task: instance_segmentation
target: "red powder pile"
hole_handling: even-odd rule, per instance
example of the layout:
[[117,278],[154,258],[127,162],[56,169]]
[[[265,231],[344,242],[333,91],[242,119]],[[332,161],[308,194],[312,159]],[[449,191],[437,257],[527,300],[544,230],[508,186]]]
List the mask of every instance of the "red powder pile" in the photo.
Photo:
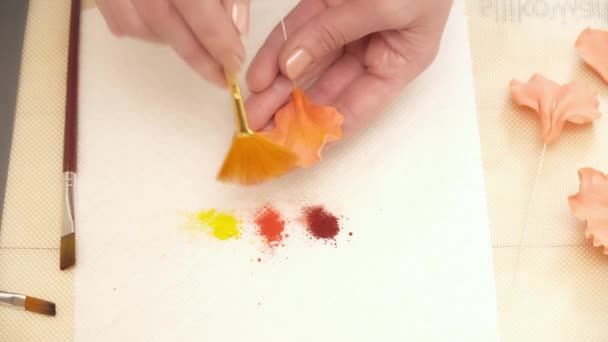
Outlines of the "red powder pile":
[[284,230],[285,225],[285,221],[281,217],[279,213],[274,209],[266,205],[256,216],[255,222],[258,226],[260,235],[265,238],[267,242],[270,247],[274,247],[279,245],[283,237],[282,234]]
[[305,220],[308,231],[314,238],[321,239],[334,239],[340,230],[339,221],[337,217],[329,212],[324,208],[320,206],[310,207],[304,209]]

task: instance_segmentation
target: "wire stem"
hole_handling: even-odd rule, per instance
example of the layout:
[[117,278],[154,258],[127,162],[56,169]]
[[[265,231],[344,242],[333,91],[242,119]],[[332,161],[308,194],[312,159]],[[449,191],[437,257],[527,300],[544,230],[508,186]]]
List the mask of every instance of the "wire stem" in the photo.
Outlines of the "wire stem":
[[528,204],[527,212],[525,220],[523,225],[520,231],[520,235],[517,254],[515,267],[513,277],[513,287],[516,286],[518,274],[524,242],[535,204],[536,196],[538,188],[540,182],[540,178],[546,154],[547,144],[545,143],[543,147],[538,166],[536,173],[535,179]]

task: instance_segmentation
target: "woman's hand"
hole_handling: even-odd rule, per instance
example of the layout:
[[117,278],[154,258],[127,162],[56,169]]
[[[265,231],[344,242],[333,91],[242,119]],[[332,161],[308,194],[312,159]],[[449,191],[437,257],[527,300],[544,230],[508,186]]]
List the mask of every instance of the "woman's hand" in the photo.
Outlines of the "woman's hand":
[[239,36],[247,32],[249,23],[249,0],[97,0],[97,5],[104,16],[111,31],[117,36],[128,36],[168,44],[176,51],[178,55],[203,77],[219,85],[225,85],[224,70],[233,73],[238,72],[245,58],[245,51]]
[[248,85],[253,94],[247,101],[251,128],[260,129],[267,125],[272,116],[288,98],[293,88],[291,79],[303,84],[314,81],[307,93],[313,102],[336,107],[345,117],[344,129],[348,131],[362,126],[386,105],[413,79],[425,70],[435,58],[453,0],[302,0],[284,20],[288,38],[286,42],[280,23],[272,32],[250,66],[247,76]]

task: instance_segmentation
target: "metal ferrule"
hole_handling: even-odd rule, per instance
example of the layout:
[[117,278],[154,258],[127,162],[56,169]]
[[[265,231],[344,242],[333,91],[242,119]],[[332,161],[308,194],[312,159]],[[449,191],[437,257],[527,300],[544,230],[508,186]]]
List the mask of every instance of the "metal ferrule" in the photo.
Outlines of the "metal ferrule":
[[248,125],[246,112],[245,108],[244,101],[238,81],[234,75],[226,75],[226,77],[229,87],[231,93],[231,97],[237,126],[237,134],[244,135],[249,135],[253,134],[253,132]]
[[19,308],[25,309],[25,306],[26,296],[24,295],[14,293],[4,292],[0,291],[0,303],[2,303],[16,307],[21,307]]
[[62,230],[62,236],[65,236],[71,233],[75,233],[74,206],[74,199],[75,187],[76,173],[72,172],[64,172],[64,186],[63,207]]

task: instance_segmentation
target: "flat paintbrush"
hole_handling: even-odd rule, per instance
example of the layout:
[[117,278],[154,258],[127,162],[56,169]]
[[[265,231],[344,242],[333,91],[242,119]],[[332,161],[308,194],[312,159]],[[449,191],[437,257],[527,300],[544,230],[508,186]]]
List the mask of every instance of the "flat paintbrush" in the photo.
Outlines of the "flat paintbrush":
[[81,0],[72,0],[71,5],[68,54],[65,117],[64,144],[63,164],[64,182],[63,214],[62,231],[60,253],[60,269],[64,270],[74,265],[76,261],[75,252],[76,245],[75,232],[74,197],[74,189],[76,176],[77,166],[78,98],[78,65],[79,43],[81,4]]
[[55,316],[56,312],[55,304],[41,299],[20,294],[13,293],[0,291],[0,302],[14,307],[23,309],[27,311],[51,316]]
[[226,78],[231,94],[236,121],[237,131],[218,177],[220,181],[245,185],[259,184],[284,174],[293,169],[297,159],[294,153],[282,146],[276,144],[260,134],[252,131],[248,125],[243,99],[237,79],[233,76],[227,74]]

